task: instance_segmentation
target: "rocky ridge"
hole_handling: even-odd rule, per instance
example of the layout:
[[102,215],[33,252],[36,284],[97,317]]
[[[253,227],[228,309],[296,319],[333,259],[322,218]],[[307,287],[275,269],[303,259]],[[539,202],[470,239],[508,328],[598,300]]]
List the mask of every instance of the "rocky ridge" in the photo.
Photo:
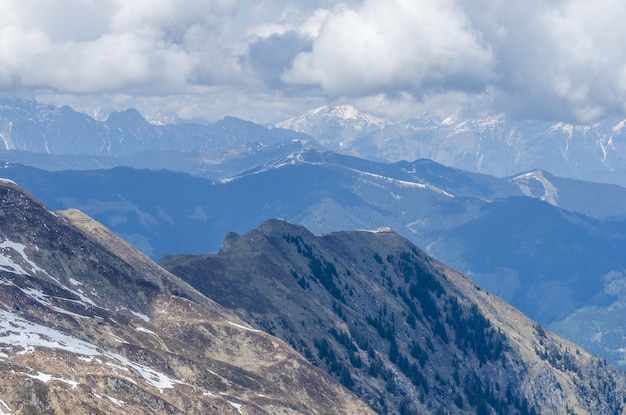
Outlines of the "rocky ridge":
[[573,344],[553,334],[463,276],[429,257],[405,239],[385,228],[374,231],[348,231],[315,236],[304,228],[279,220],[271,220],[245,235],[229,234],[218,254],[194,256],[178,255],[163,258],[161,264],[254,326],[284,339],[313,363],[324,369],[366,401],[380,414],[494,414],[618,414],[623,413],[626,394],[626,375]]

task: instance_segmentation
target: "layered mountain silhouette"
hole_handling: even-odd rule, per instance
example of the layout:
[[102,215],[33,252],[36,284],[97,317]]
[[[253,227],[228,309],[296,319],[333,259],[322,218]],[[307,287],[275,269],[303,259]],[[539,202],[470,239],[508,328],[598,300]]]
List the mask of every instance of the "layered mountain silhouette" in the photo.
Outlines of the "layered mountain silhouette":
[[504,179],[452,169],[427,160],[386,164],[331,153],[306,150],[288,154],[231,179],[210,181],[179,173],[118,168],[113,170],[48,172],[11,164],[6,165],[2,174],[18,182],[54,209],[78,208],[92,216],[154,259],[173,253],[205,253],[218,251],[224,234],[233,231],[243,234],[269,218],[279,217],[305,226],[316,234],[345,230],[390,227],[445,263],[463,272],[486,289],[508,301],[535,320],[617,364],[622,364],[624,329],[612,322],[626,297],[620,288],[626,263],[623,254],[626,237],[626,224],[623,219],[626,190],[614,185],[603,185],[558,178],[546,172],[536,171]]
[[161,262],[185,278],[191,285],[158,266],[97,222],[77,210],[53,212],[9,180],[0,181],[0,345],[0,405],[5,413],[79,413],[170,414],[197,413],[315,414],[422,413],[481,414],[494,413],[622,413],[626,376],[573,344],[554,335],[469,280],[426,255],[407,240],[388,230],[340,232],[317,238],[303,227],[272,219],[246,235],[227,234],[221,252],[217,255],[168,257]]
[[325,373],[311,365],[284,342],[250,326],[135,250],[97,222],[78,211],[53,212],[14,184],[4,180],[0,184],[0,361],[0,412],[15,414],[230,414],[252,413],[265,414],[373,413],[368,407]]
[[390,162],[406,161],[427,158],[448,166],[502,177],[536,169],[545,170],[562,177],[626,185],[626,147],[624,139],[626,120],[608,119],[586,125],[513,120],[497,115],[486,115],[475,118],[450,117],[443,119],[431,114],[400,122],[389,122],[361,112],[348,105],[319,108],[272,126],[265,126],[228,116],[213,124],[186,122],[162,124],[147,121],[136,109],[114,112],[104,120],[98,120],[65,106],[61,107],[39,103],[35,100],[0,98],[0,150],[11,150],[10,160],[52,169],[99,165],[107,167],[123,165],[151,168],[175,168],[216,178],[221,170],[212,168],[220,162],[243,158],[261,148],[293,140],[321,144],[328,150],[348,152],[374,160]]

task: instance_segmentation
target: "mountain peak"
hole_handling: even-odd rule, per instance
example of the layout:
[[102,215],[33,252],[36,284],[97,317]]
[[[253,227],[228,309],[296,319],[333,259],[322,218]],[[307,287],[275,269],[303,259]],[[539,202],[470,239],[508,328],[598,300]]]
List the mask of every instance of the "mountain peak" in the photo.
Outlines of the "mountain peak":
[[307,134],[314,137],[321,143],[340,149],[346,146],[357,137],[381,130],[386,125],[386,121],[371,115],[366,114],[359,111],[354,107],[350,105],[341,105],[333,107],[324,106],[311,110],[300,116],[279,123],[275,126],[282,128],[289,129]]
[[345,105],[331,106],[324,106],[307,111],[304,115],[283,122],[278,124],[279,125],[290,122],[292,120],[311,118],[316,119],[328,119],[337,121],[341,120],[347,122],[365,121],[374,125],[383,126],[386,122],[386,121],[372,115],[361,112],[352,105],[344,104]]

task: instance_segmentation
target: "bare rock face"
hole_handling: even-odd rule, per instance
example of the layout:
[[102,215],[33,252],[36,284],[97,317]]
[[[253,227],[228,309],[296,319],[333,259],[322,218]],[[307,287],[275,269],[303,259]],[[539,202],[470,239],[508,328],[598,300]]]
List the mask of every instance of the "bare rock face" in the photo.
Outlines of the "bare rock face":
[[243,236],[229,233],[220,253],[200,256],[182,255],[165,257],[160,263],[259,329],[265,330],[287,341],[310,360],[355,392],[379,413],[422,414],[621,414],[625,409],[626,377],[620,372],[571,343],[545,330],[512,307],[453,270],[434,260],[405,239],[387,229],[341,232],[316,237],[304,228],[279,220],[271,220]]
[[53,213],[10,181],[1,181],[0,186],[0,381],[0,413],[23,414],[144,414],[148,413],[169,414],[369,414],[371,409],[329,376],[309,363],[284,342],[248,325],[139,253],[99,224],[77,211]]

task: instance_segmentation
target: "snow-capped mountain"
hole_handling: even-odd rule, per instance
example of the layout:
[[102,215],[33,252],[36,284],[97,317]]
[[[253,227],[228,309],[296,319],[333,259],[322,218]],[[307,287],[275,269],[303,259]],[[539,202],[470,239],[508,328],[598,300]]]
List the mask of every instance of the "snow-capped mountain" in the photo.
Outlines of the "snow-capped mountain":
[[357,138],[380,130],[386,125],[385,121],[370,115],[362,113],[352,106],[348,105],[334,106],[336,107],[325,106],[315,109],[309,111],[302,116],[290,119],[277,124],[276,126],[280,128],[288,129],[307,134],[314,137],[322,144],[332,149],[349,149],[353,141]]
[[367,158],[393,162],[403,160],[410,161],[422,158],[428,158],[448,166],[503,177],[535,169],[543,169],[560,176],[591,181],[599,181],[626,185],[626,127],[626,120],[610,119],[587,125],[574,125],[560,122],[524,121],[510,120],[503,116],[486,115],[474,118],[449,117],[442,119],[430,114],[401,122],[381,122],[350,107],[323,107],[277,125],[304,132],[316,138],[329,148],[357,153]]

